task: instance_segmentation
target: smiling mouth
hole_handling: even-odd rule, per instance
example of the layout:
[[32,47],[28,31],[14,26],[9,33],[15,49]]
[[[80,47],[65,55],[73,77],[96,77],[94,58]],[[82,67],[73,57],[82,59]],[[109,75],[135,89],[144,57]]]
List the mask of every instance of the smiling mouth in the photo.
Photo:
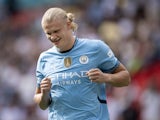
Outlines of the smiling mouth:
[[61,38],[59,38],[54,40],[51,42],[55,43],[59,42]]

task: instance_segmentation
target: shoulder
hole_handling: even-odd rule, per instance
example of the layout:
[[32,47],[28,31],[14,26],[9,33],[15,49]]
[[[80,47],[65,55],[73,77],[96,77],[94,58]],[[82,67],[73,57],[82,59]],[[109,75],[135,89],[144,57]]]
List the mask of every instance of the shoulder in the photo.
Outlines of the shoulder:
[[103,41],[99,39],[94,39],[82,38],[78,38],[79,44],[81,44],[85,46],[89,47],[93,48],[91,47],[95,48],[99,48],[103,46],[107,46],[107,44]]
[[52,55],[54,54],[55,48],[56,47],[53,47],[49,49],[45,51],[44,51],[40,54],[39,59],[40,61],[44,61]]
[[[79,39],[79,40],[83,45],[84,46],[81,45],[80,47],[82,52],[83,51],[87,52],[85,51],[90,52],[91,52],[91,51],[97,54],[98,55],[102,55],[102,56],[106,54],[106,53],[109,54],[113,54],[112,50],[111,49],[108,44],[107,44],[103,41],[99,39],[85,39],[87,38],[83,39],[85,38],[81,39],[83,38]],[[99,54],[100,53],[102,54]]]

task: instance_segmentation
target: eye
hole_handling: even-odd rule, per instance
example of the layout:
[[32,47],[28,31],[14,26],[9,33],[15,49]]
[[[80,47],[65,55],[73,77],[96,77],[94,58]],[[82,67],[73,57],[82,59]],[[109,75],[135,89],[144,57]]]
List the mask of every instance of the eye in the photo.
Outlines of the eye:
[[48,33],[45,34],[50,35],[52,34],[48,32]]
[[54,33],[57,33],[61,30],[55,30]]
[[61,30],[60,29],[56,30],[47,32],[45,33],[50,36],[51,35],[55,33],[57,33]]

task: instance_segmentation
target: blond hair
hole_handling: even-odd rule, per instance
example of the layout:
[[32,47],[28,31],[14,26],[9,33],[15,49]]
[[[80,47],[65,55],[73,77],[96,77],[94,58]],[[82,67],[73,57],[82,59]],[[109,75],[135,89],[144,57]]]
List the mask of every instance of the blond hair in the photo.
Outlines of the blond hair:
[[41,24],[43,25],[45,22],[50,22],[54,20],[64,19],[65,20],[66,18],[67,22],[70,22],[71,23],[71,27],[74,33],[77,29],[78,27],[78,25],[74,22],[75,18],[73,13],[68,13],[62,9],[60,8],[49,8],[44,14],[42,18]]

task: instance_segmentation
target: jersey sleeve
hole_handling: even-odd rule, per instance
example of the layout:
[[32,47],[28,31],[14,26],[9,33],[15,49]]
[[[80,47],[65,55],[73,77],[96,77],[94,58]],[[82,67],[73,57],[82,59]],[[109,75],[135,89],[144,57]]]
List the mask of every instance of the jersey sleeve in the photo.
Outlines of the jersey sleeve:
[[40,87],[41,80],[44,78],[43,70],[44,64],[42,57],[40,56],[37,63],[36,72],[37,83],[37,87]]
[[102,71],[110,73],[114,71],[118,66],[120,63],[118,59],[117,59],[112,51],[108,45],[102,41],[100,41],[99,44],[99,55],[98,53],[99,59],[99,67]]

